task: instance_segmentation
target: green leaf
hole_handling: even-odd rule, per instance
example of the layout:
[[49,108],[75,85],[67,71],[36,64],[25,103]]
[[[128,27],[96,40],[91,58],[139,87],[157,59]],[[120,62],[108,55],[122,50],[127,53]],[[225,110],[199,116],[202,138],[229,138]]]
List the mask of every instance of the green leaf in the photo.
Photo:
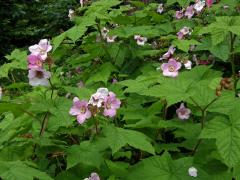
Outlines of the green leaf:
[[201,44],[197,41],[193,39],[189,40],[175,40],[173,41],[173,45],[177,46],[178,48],[179,49],[185,52],[188,52],[189,50],[190,45],[197,45]]
[[[87,29],[85,26],[77,25],[79,26],[75,26],[70,29],[69,30],[65,32],[67,37],[68,37],[73,41],[75,42],[76,41],[81,37],[83,36]],[[62,36],[61,38],[63,38]]]
[[57,49],[65,38],[66,37],[66,33],[63,33],[53,38],[52,42],[53,46],[53,52]]
[[53,180],[50,176],[43,172],[27,165],[26,163],[19,161],[6,162],[0,161],[0,177],[6,180],[32,180],[36,178],[38,179],[45,180]]
[[171,5],[177,2],[183,7],[187,6],[189,4],[191,4],[189,3],[194,1],[192,0],[167,0],[167,5]]
[[97,82],[104,82],[106,84],[109,78],[111,73],[115,71],[117,71],[117,69],[109,62],[105,62],[107,63],[102,64],[99,68],[96,73],[91,76],[87,81],[86,84],[89,84]]
[[4,64],[1,66],[0,67],[0,78],[8,77],[9,70],[10,71],[14,69],[27,69],[27,52],[25,51],[20,51],[19,49],[15,49],[11,54],[11,55],[4,56],[10,61],[12,62]]
[[112,126],[106,126],[103,131],[104,135],[105,135],[110,147],[111,147],[112,151],[113,154],[117,152],[120,148],[128,144],[129,145],[137,149],[139,149],[148,152],[152,154],[155,154],[154,149],[150,142],[149,143],[149,138],[145,135],[144,134],[137,131],[120,128],[119,128]]
[[233,92],[226,91],[228,92],[222,92],[221,96],[208,108],[208,111],[211,112],[219,113],[227,115],[230,114],[231,111],[233,106],[236,106],[239,102],[239,98],[238,100],[235,96],[235,93]]
[[207,174],[199,168],[197,168],[198,170],[198,175],[197,177],[193,177],[189,176],[188,171],[189,168],[193,166],[193,158],[189,157],[178,159],[173,161],[168,153],[165,153],[161,156],[154,156],[143,160],[139,163],[135,165],[132,169],[129,170],[129,175],[125,178],[128,180],[134,180],[138,179],[151,180],[191,180],[196,179],[207,180],[209,179]]
[[110,32],[110,35],[116,35],[119,37],[124,38],[128,38],[132,36],[136,35],[136,33],[142,35],[142,36],[151,37],[156,37],[158,36],[167,34],[173,31],[173,29],[170,23],[166,23],[156,26],[134,26],[120,27],[115,29]]
[[215,118],[209,122],[202,132],[200,138],[204,138],[211,139],[211,138],[216,139],[216,143],[218,150],[224,161],[229,167],[232,167],[236,165],[236,164],[240,162],[240,114],[239,110],[240,104],[239,102],[230,112],[229,119],[220,116]]
[[67,169],[68,169],[80,163],[91,166],[99,168],[103,161],[103,157],[102,155],[94,144],[92,144],[88,141],[84,141],[79,145],[74,145],[68,148],[67,153]]

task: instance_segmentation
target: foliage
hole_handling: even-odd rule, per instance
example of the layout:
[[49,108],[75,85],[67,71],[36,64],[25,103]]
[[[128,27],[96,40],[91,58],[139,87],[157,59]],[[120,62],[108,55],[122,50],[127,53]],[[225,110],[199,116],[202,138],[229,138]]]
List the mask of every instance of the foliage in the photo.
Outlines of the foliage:
[[[174,13],[196,2],[188,0],[171,0],[163,1],[163,12],[158,13],[159,1],[135,1],[105,0],[88,1],[74,9],[74,14],[63,27],[59,27],[60,10],[68,11],[67,1],[62,0],[58,9],[53,2],[48,12],[40,8],[38,12],[44,12],[41,23],[47,18],[52,19],[52,27],[45,26],[38,28],[27,25],[26,32],[16,27],[15,32],[26,38],[28,33],[41,35],[40,39],[49,38],[52,46],[51,51],[44,52],[44,48],[40,50],[41,54],[47,53],[47,57],[39,65],[39,61],[35,64],[51,72],[51,78],[46,78],[50,86],[30,86],[27,82],[33,80],[30,75],[29,49],[16,49],[6,57],[7,61],[0,67],[1,91],[0,110],[0,177],[7,180],[36,179],[82,179],[92,176],[94,171],[103,179],[115,180],[119,179],[170,180],[186,180],[190,179],[211,180],[225,180],[238,179],[240,171],[240,122],[239,102],[240,89],[239,76],[240,29],[239,2],[232,0],[217,1],[189,18],[184,17],[177,19]],[[104,100],[96,108],[94,99],[100,87],[106,87],[112,96],[111,102]],[[115,103],[114,114],[99,113],[111,107],[111,103]],[[191,29],[182,38],[178,35],[185,26]],[[92,112],[89,116],[78,124],[81,113]],[[196,178],[189,170],[192,166],[197,170]],[[29,46],[38,42],[33,35]],[[43,2],[34,2],[31,11],[35,8]],[[74,109],[79,102],[86,103],[78,109]],[[52,32],[59,28],[65,29],[62,33]],[[181,70],[176,69],[176,62],[181,64]],[[28,18],[29,23],[40,17]],[[20,20],[19,16],[13,20]],[[57,13],[59,17],[53,17]],[[44,32],[50,32],[47,36]]]

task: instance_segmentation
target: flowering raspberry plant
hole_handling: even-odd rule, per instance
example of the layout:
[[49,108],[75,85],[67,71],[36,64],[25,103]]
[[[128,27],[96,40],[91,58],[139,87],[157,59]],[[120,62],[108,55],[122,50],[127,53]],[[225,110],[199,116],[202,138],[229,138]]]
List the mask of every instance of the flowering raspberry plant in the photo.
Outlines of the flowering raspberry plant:
[[78,6],[67,6],[65,16],[71,26],[69,29],[56,30],[56,37],[45,37],[23,49],[17,49],[5,57],[8,61],[0,66],[0,143],[0,179],[9,180],[44,179],[83,179],[96,180],[105,179],[134,180],[138,179],[181,180],[199,179],[204,180],[239,179],[240,145],[240,111],[240,81],[239,64],[240,50],[240,3],[234,0],[141,0],[137,1],[105,0],[82,0],[77,2]]

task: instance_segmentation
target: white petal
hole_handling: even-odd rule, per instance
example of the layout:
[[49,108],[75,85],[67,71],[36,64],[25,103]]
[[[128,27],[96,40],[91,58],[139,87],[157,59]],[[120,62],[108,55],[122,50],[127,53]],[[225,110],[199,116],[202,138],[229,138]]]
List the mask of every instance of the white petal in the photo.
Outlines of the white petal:
[[35,44],[35,45],[29,47],[29,51],[34,55],[36,55],[40,52],[40,48],[39,45]]
[[30,79],[35,77],[36,75],[36,71],[34,70],[29,70],[28,77]]
[[41,78],[43,79],[36,78],[32,78],[30,79],[29,80],[29,84],[32,86],[39,86],[40,85],[45,86],[49,86],[49,81],[47,79]]

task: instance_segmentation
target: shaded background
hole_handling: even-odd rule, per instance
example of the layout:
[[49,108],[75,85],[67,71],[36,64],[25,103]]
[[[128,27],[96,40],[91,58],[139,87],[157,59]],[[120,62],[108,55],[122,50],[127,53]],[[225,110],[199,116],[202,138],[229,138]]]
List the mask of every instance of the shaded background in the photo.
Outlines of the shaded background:
[[68,16],[68,9],[80,6],[78,0],[0,0],[0,58],[0,64],[5,62],[4,56],[9,53],[16,48],[22,48],[37,43],[40,39],[45,38],[49,38],[57,35],[63,30],[68,29],[71,25]]

